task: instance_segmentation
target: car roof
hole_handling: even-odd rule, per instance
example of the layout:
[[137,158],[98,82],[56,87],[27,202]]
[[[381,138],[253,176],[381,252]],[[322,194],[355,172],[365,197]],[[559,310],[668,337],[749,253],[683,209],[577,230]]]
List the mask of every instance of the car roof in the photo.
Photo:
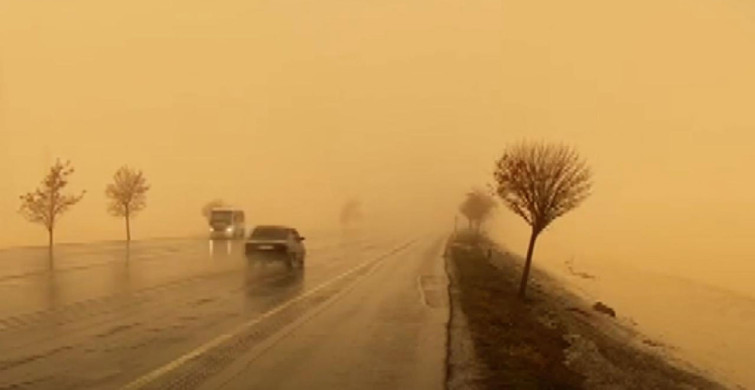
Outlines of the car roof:
[[270,229],[289,230],[296,230],[293,228],[288,226],[280,225],[258,225],[254,227],[256,228],[254,229]]
[[238,212],[242,212],[243,214],[243,210],[234,208],[222,207],[215,207],[217,208],[212,208],[211,212],[212,211],[225,211]]

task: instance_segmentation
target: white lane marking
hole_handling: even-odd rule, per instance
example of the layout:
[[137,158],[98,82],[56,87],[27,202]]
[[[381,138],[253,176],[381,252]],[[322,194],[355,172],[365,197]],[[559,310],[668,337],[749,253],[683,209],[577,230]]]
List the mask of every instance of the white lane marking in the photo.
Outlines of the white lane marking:
[[[272,348],[298,328],[312,319],[327,309],[338,300],[357,287],[358,283],[352,283],[334,294],[323,303],[317,306],[270,336],[261,341],[259,345],[252,347],[244,360],[240,361],[241,366],[231,367],[231,373],[224,381],[222,377],[218,380],[212,379],[202,384],[197,390],[208,389],[221,389],[233,381],[245,369],[255,360]],[[377,271],[382,264],[383,260],[400,251],[407,247],[411,243],[382,256],[374,262],[375,266],[369,269],[365,275],[359,280],[363,280]],[[238,358],[236,362],[240,362]]]
[[368,260],[353,268],[340,274],[332,279],[323,283],[299,296],[284,303],[239,326],[230,332],[221,335],[172,361],[150,372],[122,387],[121,390],[135,390],[144,386],[193,359],[205,353],[214,348],[238,334],[258,324],[264,320],[282,311],[295,303],[304,299],[355,272],[373,263],[376,263],[397,253],[411,245],[414,241],[408,243],[399,247],[376,259]]
[[427,300],[425,294],[424,288],[422,284],[422,275],[421,274],[416,277],[417,288],[419,292],[420,299],[420,303],[425,306],[428,307]]

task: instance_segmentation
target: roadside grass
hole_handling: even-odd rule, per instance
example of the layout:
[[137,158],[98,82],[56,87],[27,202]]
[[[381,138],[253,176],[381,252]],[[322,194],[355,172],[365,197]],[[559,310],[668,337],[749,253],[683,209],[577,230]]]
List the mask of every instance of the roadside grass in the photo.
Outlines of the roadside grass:
[[459,284],[461,308],[467,317],[469,329],[476,352],[486,369],[480,384],[489,389],[582,389],[583,377],[565,366],[564,350],[569,344],[563,339],[564,331],[556,328],[550,328],[540,323],[528,304],[517,298],[518,278],[514,275],[506,275],[487,261],[485,252],[476,246],[472,236],[464,235],[456,238],[450,247],[455,276],[451,282]]
[[[516,296],[521,275],[521,261],[508,254],[503,254],[486,238],[466,232],[452,236],[447,249],[447,257],[452,298],[452,317],[461,311],[466,318],[468,330],[478,363],[482,366],[470,387],[484,389],[725,389],[723,385],[710,379],[696,368],[674,358],[635,330],[624,326],[619,322],[591,309],[590,304],[577,297],[541,270],[534,268],[528,288],[528,300],[522,301]],[[451,332],[449,338],[462,337]],[[495,256],[497,261],[490,261],[489,256]]]

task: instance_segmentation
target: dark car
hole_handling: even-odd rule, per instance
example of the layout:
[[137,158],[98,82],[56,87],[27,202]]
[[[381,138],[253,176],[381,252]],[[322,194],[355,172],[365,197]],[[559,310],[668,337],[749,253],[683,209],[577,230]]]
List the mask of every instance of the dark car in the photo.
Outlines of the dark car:
[[306,250],[303,244],[305,238],[301,236],[297,230],[291,227],[274,225],[264,225],[255,227],[245,244],[245,255],[251,260],[277,260],[284,261],[288,267],[303,266],[306,254]]

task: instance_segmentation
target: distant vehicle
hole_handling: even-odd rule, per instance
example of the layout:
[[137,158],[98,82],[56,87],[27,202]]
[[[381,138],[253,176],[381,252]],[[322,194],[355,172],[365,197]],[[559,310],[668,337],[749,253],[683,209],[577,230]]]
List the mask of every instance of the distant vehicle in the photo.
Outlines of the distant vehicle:
[[277,260],[284,261],[289,268],[296,266],[303,267],[306,254],[306,249],[302,242],[306,239],[301,236],[297,230],[286,226],[282,226],[265,225],[255,227],[245,244],[245,253],[248,259],[253,260]]
[[243,238],[245,235],[245,216],[244,211],[238,209],[226,208],[215,208],[211,210],[209,218],[210,232],[210,238]]

